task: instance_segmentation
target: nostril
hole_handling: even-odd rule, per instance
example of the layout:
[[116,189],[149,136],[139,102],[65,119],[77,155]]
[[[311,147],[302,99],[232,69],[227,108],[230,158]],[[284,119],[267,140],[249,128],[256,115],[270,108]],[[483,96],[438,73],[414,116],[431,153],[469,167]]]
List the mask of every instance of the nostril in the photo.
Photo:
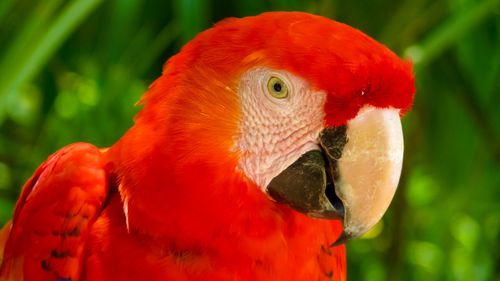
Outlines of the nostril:
[[339,197],[336,195],[335,190],[335,185],[331,182],[327,182],[326,188],[325,192],[326,196],[337,212],[343,217],[344,217],[345,213],[344,205],[343,204]]

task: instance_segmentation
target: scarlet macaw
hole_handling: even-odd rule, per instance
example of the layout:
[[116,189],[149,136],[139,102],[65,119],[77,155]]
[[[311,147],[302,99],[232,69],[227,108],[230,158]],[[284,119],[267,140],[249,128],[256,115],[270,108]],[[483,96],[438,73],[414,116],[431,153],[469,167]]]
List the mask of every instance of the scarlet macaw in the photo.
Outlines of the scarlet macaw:
[[346,266],[344,242],[369,230],[382,216],[393,197],[400,175],[403,151],[403,142],[400,118],[410,108],[415,90],[411,63],[401,60],[384,46],[354,28],[319,16],[296,12],[273,12],[240,19],[230,18],[201,33],[165,64],[163,75],[153,83],[140,102],[143,106],[132,128],[112,147],[103,150],[86,143],[72,144],[58,151],[39,167],[25,185],[15,210],[12,223],[3,230],[7,238],[0,275],[2,280],[93,281],[142,280],[345,280]]

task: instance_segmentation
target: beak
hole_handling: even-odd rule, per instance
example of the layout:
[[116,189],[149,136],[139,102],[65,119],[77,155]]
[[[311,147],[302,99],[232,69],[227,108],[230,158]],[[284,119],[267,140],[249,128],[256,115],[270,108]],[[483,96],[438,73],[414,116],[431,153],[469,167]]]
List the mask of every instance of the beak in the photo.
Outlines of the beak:
[[398,109],[380,109],[372,107],[364,107],[356,117],[343,126],[326,128],[319,134],[319,142],[322,149],[307,152],[272,180],[267,187],[267,191],[277,202],[289,205],[296,210],[314,218],[325,219],[342,219],[343,230],[339,238],[332,246],[340,245],[353,238],[361,236],[372,228],[381,218],[387,209],[395,193],[401,172],[403,153],[403,136]]

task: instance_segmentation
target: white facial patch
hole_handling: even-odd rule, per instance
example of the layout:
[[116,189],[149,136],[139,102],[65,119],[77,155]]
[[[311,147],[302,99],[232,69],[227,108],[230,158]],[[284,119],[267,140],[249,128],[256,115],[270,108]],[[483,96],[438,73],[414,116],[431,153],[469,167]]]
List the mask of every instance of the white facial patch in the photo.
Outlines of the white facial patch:
[[[324,125],[324,104],[326,100],[325,92],[312,91],[309,84],[303,79],[285,71],[268,69],[263,67],[257,67],[248,71],[241,76],[238,89],[238,93],[240,100],[242,116],[239,126],[239,134],[236,138],[235,145],[235,150],[240,151],[241,157],[239,167],[246,175],[264,191],[271,180],[299,158],[303,154],[311,150],[319,150],[318,141],[318,136]],[[270,77],[277,77],[284,81],[288,89],[288,96],[284,98],[275,98],[269,92],[267,85]]]

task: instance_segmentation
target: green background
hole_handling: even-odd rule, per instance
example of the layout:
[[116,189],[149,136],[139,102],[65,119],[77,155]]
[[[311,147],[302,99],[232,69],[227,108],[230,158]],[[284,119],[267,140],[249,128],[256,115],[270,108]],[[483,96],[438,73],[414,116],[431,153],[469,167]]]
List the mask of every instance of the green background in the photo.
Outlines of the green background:
[[365,238],[348,243],[348,280],[500,280],[500,147],[500,0],[456,0],[308,1],[304,0],[202,1],[76,0],[72,1],[54,0],[36,1],[0,0],[0,224],[9,219],[21,187],[41,162],[62,146],[79,141],[89,142],[101,147],[110,146],[132,125],[132,118],[139,108],[133,106],[152,81],[160,75],[163,63],[197,33],[225,17],[255,15],[265,11],[282,10],[299,10],[326,16],[358,28],[386,45],[402,57],[410,56],[415,64],[417,90],[413,111],[403,119],[406,149],[403,175],[395,199],[383,220]]

